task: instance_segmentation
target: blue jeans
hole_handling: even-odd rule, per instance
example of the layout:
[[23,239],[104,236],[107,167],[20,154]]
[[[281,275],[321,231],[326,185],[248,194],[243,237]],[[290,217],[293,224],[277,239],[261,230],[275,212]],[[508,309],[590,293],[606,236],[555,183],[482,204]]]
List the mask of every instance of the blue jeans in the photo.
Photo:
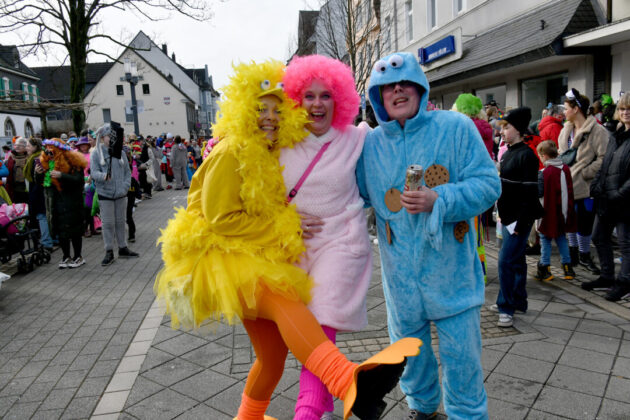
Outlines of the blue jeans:
[[543,233],[538,232],[540,237],[541,245],[541,250],[540,265],[550,265],[550,261],[552,240],[556,239],[555,240],[557,246],[561,257],[561,264],[570,264],[571,260],[568,243],[566,236],[564,235],[554,238],[549,237],[542,234]]
[[52,239],[50,235],[49,227],[47,217],[45,213],[41,213],[36,215],[37,220],[39,225],[40,235],[40,241],[42,245],[46,248],[53,248],[53,243]]
[[499,255],[498,264],[498,269],[500,285],[500,290],[496,301],[499,311],[509,315],[513,315],[515,310],[526,311],[528,306],[527,301],[526,283],[527,275],[527,268],[525,251],[529,234],[532,224],[523,227],[523,231],[516,234],[510,234],[506,227],[502,225],[502,230],[503,240]]

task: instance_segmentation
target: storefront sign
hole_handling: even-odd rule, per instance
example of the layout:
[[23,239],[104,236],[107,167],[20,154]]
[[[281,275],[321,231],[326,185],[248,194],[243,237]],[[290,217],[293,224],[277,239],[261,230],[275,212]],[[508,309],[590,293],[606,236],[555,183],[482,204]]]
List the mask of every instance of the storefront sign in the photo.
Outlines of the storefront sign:
[[455,53],[456,50],[455,45],[455,37],[452,34],[432,44],[425,48],[418,48],[418,55],[420,64],[424,65],[448,55]]

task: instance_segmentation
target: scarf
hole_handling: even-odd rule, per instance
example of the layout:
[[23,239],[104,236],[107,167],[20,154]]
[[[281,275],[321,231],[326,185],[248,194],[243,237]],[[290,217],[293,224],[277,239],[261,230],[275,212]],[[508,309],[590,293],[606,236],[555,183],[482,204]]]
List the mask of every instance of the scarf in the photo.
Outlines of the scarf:
[[28,157],[25,165],[23,169],[23,173],[26,180],[30,183],[34,182],[34,175],[33,177],[34,169],[34,163],[35,159],[40,157],[40,156],[42,152],[41,150],[36,152],[29,156]]

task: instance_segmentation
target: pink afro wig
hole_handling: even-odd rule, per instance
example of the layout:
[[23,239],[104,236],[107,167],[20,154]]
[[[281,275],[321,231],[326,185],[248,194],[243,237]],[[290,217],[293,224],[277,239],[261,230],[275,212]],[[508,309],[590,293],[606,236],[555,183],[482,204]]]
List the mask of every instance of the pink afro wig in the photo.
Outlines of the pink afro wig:
[[301,104],[304,92],[308,89],[314,80],[319,80],[329,89],[335,103],[332,126],[337,129],[342,129],[353,122],[359,110],[360,98],[356,91],[354,79],[350,67],[338,60],[318,55],[309,55],[311,56],[295,57],[287,67],[283,78],[284,88],[287,95],[296,102]]

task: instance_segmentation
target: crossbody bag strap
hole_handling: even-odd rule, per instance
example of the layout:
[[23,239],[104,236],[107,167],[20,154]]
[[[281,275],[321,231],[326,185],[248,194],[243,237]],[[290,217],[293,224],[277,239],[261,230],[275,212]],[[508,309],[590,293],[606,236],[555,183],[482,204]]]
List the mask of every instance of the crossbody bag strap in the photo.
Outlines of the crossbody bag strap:
[[297,194],[306,179],[309,175],[316,164],[321,158],[323,154],[329,146],[331,142],[326,142],[320,149],[300,178],[297,183],[294,187],[289,193],[286,200],[289,204]]

